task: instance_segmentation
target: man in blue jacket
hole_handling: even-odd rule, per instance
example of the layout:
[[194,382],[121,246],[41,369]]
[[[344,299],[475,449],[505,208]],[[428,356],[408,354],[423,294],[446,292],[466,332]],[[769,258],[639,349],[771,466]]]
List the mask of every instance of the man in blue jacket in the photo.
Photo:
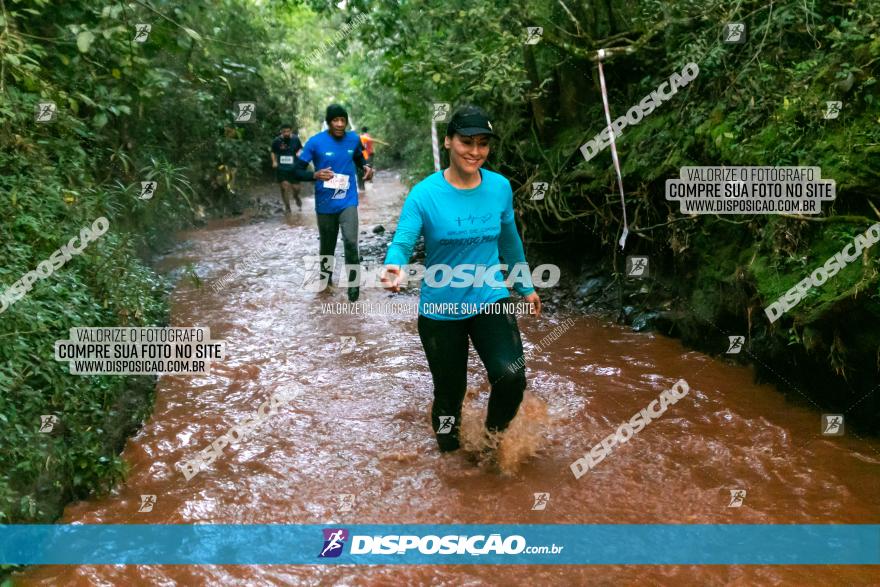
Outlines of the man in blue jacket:
[[[372,179],[373,169],[366,163],[360,138],[356,132],[346,130],[348,126],[348,114],[341,105],[332,104],[327,108],[325,118],[328,128],[310,138],[304,146],[297,162],[297,176],[302,179],[316,181],[315,202],[320,241],[321,277],[329,285],[333,274],[323,260],[333,256],[340,228],[342,232],[346,266],[348,270],[348,300],[354,302],[359,296],[358,215],[357,208],[358,204],[357,173],[359,168],[363,171],[365,180]],[[313,173],[305,171],[310,162],[317,171]]]

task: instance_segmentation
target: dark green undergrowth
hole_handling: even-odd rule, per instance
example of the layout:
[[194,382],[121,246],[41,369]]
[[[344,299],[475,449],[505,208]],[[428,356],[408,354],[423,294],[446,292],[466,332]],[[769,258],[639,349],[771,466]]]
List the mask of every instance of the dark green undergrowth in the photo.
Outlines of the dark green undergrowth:
[[[127,473],[119,451],[151,412],[155,378],[70,375],[67,363],[54,361],[54,341],[67,339],[71,327],[167,325],[169,284],[149,267],[150,256],[169,247],[176,229],[189,226],[214,211],[229,211],[235,199],[235,183],[263,173],[267,146],[280,123],[295,120],[298,91],[296,72],[277,64],[292,61],[282,29],[271,24],[281,7],[253,7],[229,0],[204,5],[173,2],[63,2],[6,0],[0,12],[0,292],[5,290],[100,217],[108,218],[109,230],[0,314],[0,523],[47,523],[55,521],[68,502],[111,490]],[[235,100],[257,101],[257,123],[234,124],[232,109]],[[36,104],[48,101],[58,106],[53,122],[34,122]],[[132,42],[135,23],[153,23],[148,42]],[[154,198],[137,199],[141,180],[158,181]],[[40,432],[41,416],[56,415],[59,421],[51,433]]]

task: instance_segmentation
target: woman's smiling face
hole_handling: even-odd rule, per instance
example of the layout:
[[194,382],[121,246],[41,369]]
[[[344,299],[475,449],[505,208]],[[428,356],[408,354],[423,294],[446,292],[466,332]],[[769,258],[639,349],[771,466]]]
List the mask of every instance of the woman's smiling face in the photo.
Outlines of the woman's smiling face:
[[490,139],[489,135],[484,135],[464,136],[457,133],[450,137],[445,137],[445,147],[449,150],[450,162],[464,173],[469,175],[477,172],[487,158],[490,150],[489,145]]

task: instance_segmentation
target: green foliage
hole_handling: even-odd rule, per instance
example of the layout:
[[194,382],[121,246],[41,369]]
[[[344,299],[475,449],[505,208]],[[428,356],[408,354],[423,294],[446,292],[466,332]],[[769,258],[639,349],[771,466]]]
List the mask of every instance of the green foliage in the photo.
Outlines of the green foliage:
[[[153,382],[151,378],[74,376],[67,373],[67,364],[54,361],[54,341],[67,338],[71,326],[162,325],[168,321],[167,286],[143,261],[202,210],[230,208],[236,177],[246,180],[264,172],[267,146],[280,122],[295,118],[298,94],[296,80],[278,66],[285,32],[272,26],[283,7],[222,0],[208,4],[149,0],[129,2],[62,2],[5,0],[0,13],[0,291],[5,290],[101,215],[109,219],[110,230],[0,314],[0,523],[54,520],[68,500],[111,488],[126,471],[118,450],[150,410]],[[257,101],[257,124],[234,125],[232,107],[235,100]],[[35,106],[44,101],[54,101],[58,111],[52,123],[35,123]],[[53,434],[39,433],[40,415],[59,415],[61,427]],[[158,182],[153,199],[138,200],[141,180]],[[133,42],[136,22],[152,24],[146,43]]]

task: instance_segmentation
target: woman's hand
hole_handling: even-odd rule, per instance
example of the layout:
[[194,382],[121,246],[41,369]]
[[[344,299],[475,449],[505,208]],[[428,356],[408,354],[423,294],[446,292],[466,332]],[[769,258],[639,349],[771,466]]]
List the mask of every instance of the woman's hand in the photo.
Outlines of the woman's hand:
[[383,269],[380,275],[380,280],[384,288],[394,292],[399,292],[402,275],[400,267],[396,265],[386,265]]
[[541,303],[540,298],[536,292],[533,292],[523,297],[524,300],[532,305],[532,314],[536,316],[536,317],[540,317],[541,313]]

